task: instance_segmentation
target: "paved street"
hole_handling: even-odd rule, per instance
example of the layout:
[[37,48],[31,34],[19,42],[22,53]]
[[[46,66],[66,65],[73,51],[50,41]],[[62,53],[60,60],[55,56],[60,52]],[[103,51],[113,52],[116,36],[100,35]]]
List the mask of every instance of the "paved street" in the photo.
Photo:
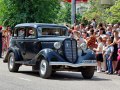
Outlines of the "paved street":
[[0,90],[120,90],[120,77],[115,75],[108,75],[101,73],[95,73],[95,74],[92,80],[84,80],[81,75],[80,73],[66,72],[58,72],[54,75],[53,75],[51,79],[42,79],[40,78],[38,73],[35,73],[31,72],[31,67],[22,66],[19,71],[18,73],[12,73],[8,71],[7,64],[3,63],[1,58],[0,61]]

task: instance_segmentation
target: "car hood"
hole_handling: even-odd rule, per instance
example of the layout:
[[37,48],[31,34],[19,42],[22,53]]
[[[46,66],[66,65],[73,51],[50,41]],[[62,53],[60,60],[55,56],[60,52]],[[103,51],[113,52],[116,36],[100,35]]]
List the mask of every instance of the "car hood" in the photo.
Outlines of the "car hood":
[[55,37],[41,37],[37,39],[40,41],[50,41],[48,42],[55,41],[53,42],[58,41],[63,41],[67,38],[69,38],[69,36],[57,36]]

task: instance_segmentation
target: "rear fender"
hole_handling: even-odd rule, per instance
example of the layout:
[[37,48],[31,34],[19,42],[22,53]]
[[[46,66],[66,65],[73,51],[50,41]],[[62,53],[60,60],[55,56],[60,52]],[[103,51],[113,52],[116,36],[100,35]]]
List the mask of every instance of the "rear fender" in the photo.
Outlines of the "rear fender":
[[18,48],[12,47],[11,46],[8,50],[4,60],[2,61],[4,62],[8,62],[8,57],[11,52],[13,52],[15,56],[15,60],[18,61],[22,60],[23,59]]

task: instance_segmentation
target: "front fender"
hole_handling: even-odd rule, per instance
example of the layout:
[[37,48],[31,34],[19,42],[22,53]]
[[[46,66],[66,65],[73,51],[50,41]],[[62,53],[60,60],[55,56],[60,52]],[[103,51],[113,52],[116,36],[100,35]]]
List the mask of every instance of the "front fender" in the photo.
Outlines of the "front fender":
[[96,57],[95,52],[89,49],[87,49],[84,53],[83,55],[82,52],[83,54],[82,50],[78,50],[78,58],[77,63],[79,63],[84,60],[96,60]]
[[8,59],[9,53],[13,52],[15,56],[15,60],[17,61],[22,60],[22,59],[19,49],[16,47],[10,47],[8,50],[4,60],[2,61],[4,62],[8,62]]
[[35,58],[35,60],[39,60],[42,56],[43,57],[48,61],[51,62],[49,61],[54,61],[52,62],[57,61],[63,61],[61,62],[65,61],[57,52],[53,50],[48,48],[49,49],[44,49],[39,52]]

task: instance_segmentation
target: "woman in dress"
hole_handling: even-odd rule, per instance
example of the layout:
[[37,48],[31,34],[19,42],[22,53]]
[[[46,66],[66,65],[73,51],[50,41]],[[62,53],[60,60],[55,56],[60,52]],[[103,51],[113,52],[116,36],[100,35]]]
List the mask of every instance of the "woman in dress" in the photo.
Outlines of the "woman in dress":
[[113,41],[111,45],[114,47],[114,51],[112,56],[112,60],[113,72],[115,72],[115,70],[117,63],[117,59],[118,53],[117,55],[118,49],[118,39],[119,41],[118,31],[114,30],[113,33],[113,38],[112,36]]
[[7,26],[6,30],[5,31],[5,37],[6,41],[7,49],[9,48],[11,35],[11,30],[10,26]]

